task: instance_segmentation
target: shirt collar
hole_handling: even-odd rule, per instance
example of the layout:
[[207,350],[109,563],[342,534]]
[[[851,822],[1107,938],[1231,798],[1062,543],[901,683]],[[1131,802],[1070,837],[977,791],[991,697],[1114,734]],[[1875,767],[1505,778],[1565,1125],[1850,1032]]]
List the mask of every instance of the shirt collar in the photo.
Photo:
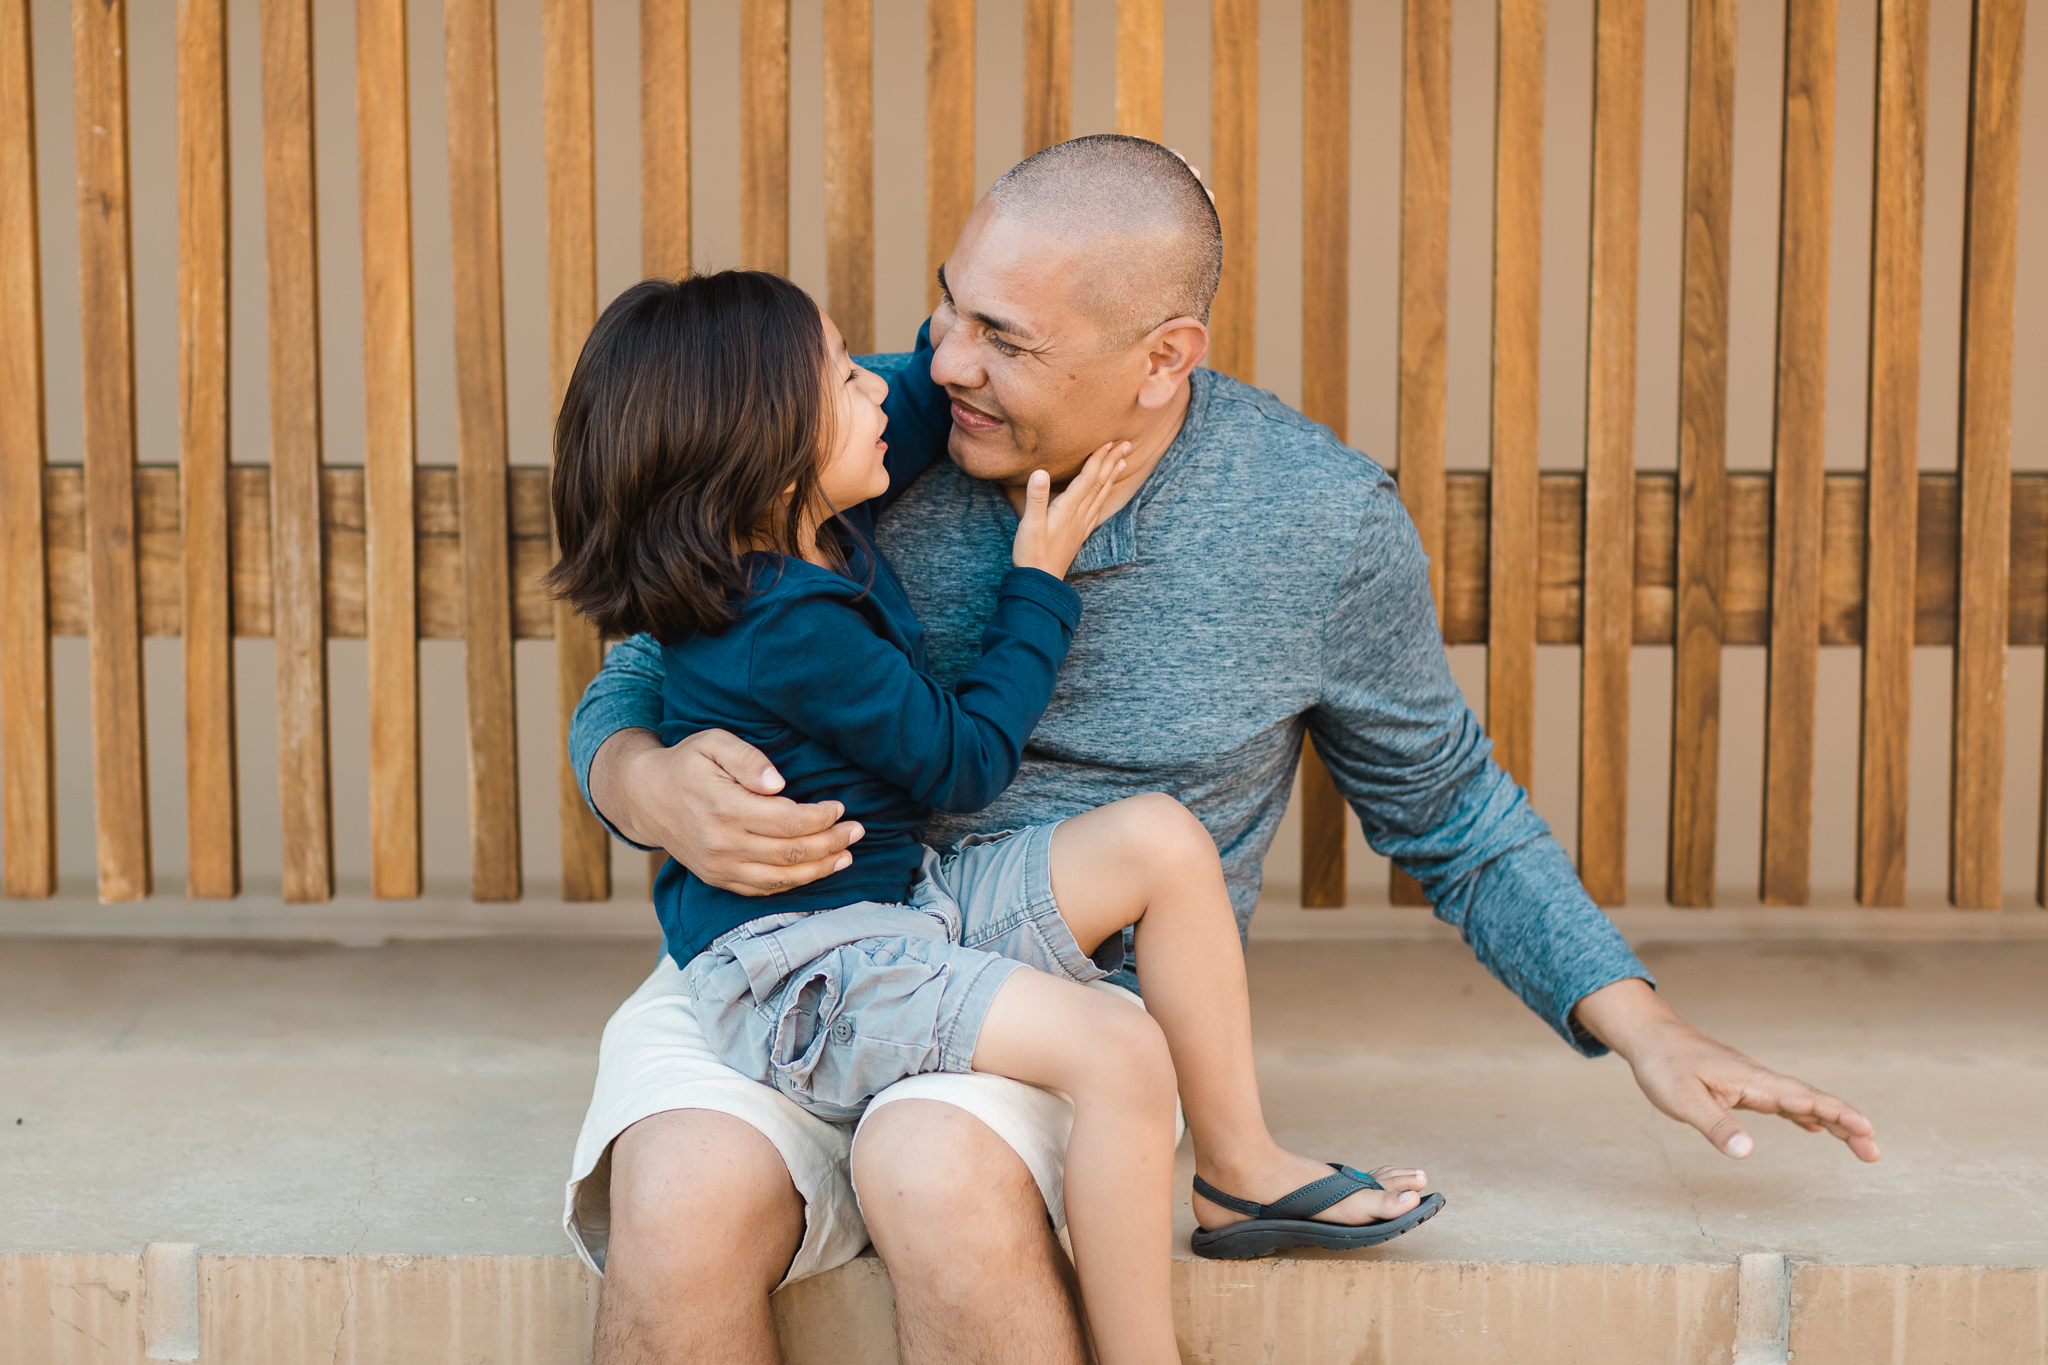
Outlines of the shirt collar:
[[1132,499],[1095,530],[1076,556],[1068,573],[1072,574],[1094,572],[1134,562],[1139,554],[1139,522],[1146,509],[1185,467],[1191,451],[1200,440],[1214,371],[1197,367],[1189,377],[1189,402],[1179,432]]

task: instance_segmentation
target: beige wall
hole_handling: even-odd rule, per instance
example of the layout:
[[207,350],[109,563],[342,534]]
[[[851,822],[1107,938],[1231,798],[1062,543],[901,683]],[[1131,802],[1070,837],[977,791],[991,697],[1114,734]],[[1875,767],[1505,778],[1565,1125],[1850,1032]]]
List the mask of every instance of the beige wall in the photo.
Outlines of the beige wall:
[[[1379,457],[1393,449],[1400,32],[1396,0],[1358,0],[1354,25],[1352,443]],[[1542,453],[1547,468],[1582,460],[1591,0],[1551,0],[1546,133]],[[1781,0],[1750,0],[1739,25],[1730,464],[1769,464]],[[176,454],[174,126],[171,0],[131,0],[138,394],[142,459],[170,463]],[[1493,8],[1482,0],[1456,0],[1454,21],[1450,457],[1456,468],[1486,462]],[[539,158],[540,0],[502,0],[499,18],[509,373],[514,461],[544,463],[546,435],[543,188]],[[1638,465],[1669,468],[1674,451],[1685,7],[1681,0],[1648,0]],[[328,460],[358,463],[362,437],[359,238],[356,222],[352,6],[316,0],[316,37],[324,398]],[[1861,465],[1875,0],[1841,0],[1827,460],[1833,468]],[[878,341],[885,349],[908,346],[924,303],[921,3],[876,0]],[[1290,402],[1299,399],[1300,0],[1267,0],[1262,13],[1259,380]],[[1963,0],[1933,5],[1922,465],[1952,466],[1968,22]],[[34,0],[51,459],[76,460],[81,430],[68,9],[62,0]],[[412,31],[420,459],[453,463],[452,326],[439,4],[417,0]],[[240,463],[266,460],[257,0],[230,0],[234,213],[234,456]],[[631,0],[596,0],[600,290],[607,296],[637,278],[637,25]],[[737,262],[736,4],[699,0],[692,49],[696,264],[712,268]],[[2048,61],[2028,63],[2019,278],[2015,465],[2048,466],[2048,134]],[[422,645],[428,876],[453,890],[467,879],[460,646]],[[1726,655],[1721,864],[1726,901],[1747,901],[1755,878],[1763,654],[1745,648]],[[1846,897],[1854,837],[1856,654],[1823,653],[1815,885],[1821,897]],[[821,0],[793,0],[793,275],[823,295]],[[1630,857],[1638,901],[1658,898],[1667,776],[1669,654],[1636,652]],[[274,697],[268,641],[239,647],[244,845],[252,891],[274,884],[278,864]],[[1939,895],[1945,847],[1947,653],[1923,651],[1916,677],[1911,883],[1917,897]],[[353,640],[332,645],[336,840],[344,890],[361,888],[368,869],[363,648]],[[976,178],[985,186],[1020,151],[1022,0],[981,0],[978,33]],[[519,646],[527,872],[537,894],[557,871],[551,645]],[[151,768],[160,888],[183,886],[182,717],[176,641],[149,644]],[[2014,893],[2031,891],[2043,704],[2040,650],[2012,656],[2006,879]],[[78,890],[90,872],[90,786],[83,641],[57,645],[61,867]],[[1535,799],[1570,847],[1574,835],[1576,651],[1546,649],[1539,668],[1539,701],[1553,721],[1539,739]],[[1208,151],[1208,8],[1197,0],[1169,0],[1167,137],[1200,162]],[[1112,123],[1112,0],[1075,0],[1074,132],[1106,131]],[[1353,833],[1355,898],[1383,899],[1384,871]],[[1483,655],[1460,648],[1454,661],[1474,703],[1483,707]],[[1291,825],[1269,867],[1276,886],[1296,875]],[[2030,0],[2034,44],[2048,43],[2048,0]],[[639,861],[621,858],[622,891],[638,889]]]

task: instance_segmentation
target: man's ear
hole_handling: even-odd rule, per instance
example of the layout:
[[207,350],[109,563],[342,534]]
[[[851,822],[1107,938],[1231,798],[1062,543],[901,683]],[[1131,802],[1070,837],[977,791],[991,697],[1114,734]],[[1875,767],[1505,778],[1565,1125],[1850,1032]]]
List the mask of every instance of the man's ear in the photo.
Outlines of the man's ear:
[[1209,348],[1209,331],[1203,322],[1189,315],[1167,321],[1155,329],[1144,341],[1146,369],[1138,395],[1139,406],[1149,409],[1163,408],[1205,357]]

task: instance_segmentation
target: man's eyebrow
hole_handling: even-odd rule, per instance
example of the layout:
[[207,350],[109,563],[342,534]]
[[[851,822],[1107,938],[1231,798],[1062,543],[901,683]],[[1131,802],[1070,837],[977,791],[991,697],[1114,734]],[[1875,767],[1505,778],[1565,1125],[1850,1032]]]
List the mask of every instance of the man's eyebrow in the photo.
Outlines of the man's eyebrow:
[[962,311],[953,296],[945,274],[945,268],[942,263],[937,270],[937,279],[944,298],[953,304],[960,315],[978,323],[990,330],[1007,333],[1021,338],[1033,335],[1028,329],[993,315],[978,311]]

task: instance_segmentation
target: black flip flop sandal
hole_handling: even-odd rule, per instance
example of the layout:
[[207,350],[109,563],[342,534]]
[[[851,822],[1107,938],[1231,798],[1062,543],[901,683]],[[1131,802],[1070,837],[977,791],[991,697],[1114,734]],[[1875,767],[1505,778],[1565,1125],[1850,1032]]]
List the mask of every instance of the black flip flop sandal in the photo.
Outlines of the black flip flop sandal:
[[1287,1249],[1308,1247],[1335,1250],[1354,1250],[1377,1245],[1409,1231],[1435,1215],[1447,1203],[1442,1193],[1426,1193],[1416,1207],[1393,1219],[1358,1226],[1315,1221],[1311,1217],[1361,1190],[1385,1188],[1367,1174],[1337,1163],[1328,1163],[1336,1174],[1305,1185],[1271,1204],[1261,1205],[1223,1193],[1196,1175],[1193,1189],[1217,1205],[1248,1215],[1246,1220],[1214,1230],[1196,1228],[1190,1243],[1195,1255],[1213,1259],[1250,1259],[1268,1256]]

